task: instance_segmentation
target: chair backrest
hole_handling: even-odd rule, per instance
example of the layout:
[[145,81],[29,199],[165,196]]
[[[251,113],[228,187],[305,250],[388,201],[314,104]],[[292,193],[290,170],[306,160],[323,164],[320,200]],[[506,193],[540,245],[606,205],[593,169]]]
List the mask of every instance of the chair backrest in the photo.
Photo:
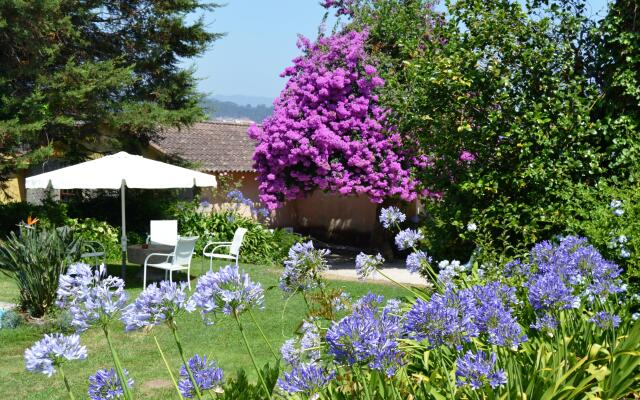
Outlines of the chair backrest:
[[150,233],[149,242],[152,244],[160,244],[174,246],[177,244],[178,234],[178,225],[177,220],[150,220]]
[[198,236],[192,236],[190,237],[178,237],[174,252],[173,260],[173,264],[182,266],[190,264],[194,251]]
[[231,255],[237,256],[239,253],[240,248],[242,244],[243,240],[244,237],[247,232],[247,228],[238,228],[235,232],[230,246],[229,253]]

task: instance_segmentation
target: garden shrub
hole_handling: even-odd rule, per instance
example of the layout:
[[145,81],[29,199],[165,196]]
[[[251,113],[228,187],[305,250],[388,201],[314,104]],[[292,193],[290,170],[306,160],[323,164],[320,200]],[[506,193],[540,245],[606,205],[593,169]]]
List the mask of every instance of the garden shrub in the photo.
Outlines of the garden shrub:
[[54,304],[60,274],[64,273],[67,266],[73,261],[77,260],[80,254],[82,242],[71,230],[32,226],[22,228],[19,233],[12,232],[4,239],[0,241],[0,271],[15,281],[19,291],[18,305],[21,309],[28,312],[32,317],[41,317],[51,310]]
[[608,258],[617,262],[624,267],[629,278],[634,284],[640,284],[640,184],[612,185],[604,181],[594,187],[579,185],[566,191],[566,199],[562,211],[567,226],[566,233],[589,237],[590,241]]
[[196,253],[201,254],[203,248],[208,241],[231,241],[237,228],[242,227],[248,229],[240,253],[241,262],[277,264],[283,260],[289,248],[293,244],[300,240],[300,236],[279,228],[269,229],[254,219],[241,216],[233,211],[205,212],[199,209],[198,201],[178,203],[173,209],[173,215],[178,221],[179,234],[186,236],[192,236],[196,235],[200,237],[196,246]]
[[21,325],[24,321],[22,315],[13,310],[0,309],[0,329],[13,329]]
[[[107,260],[117,260],[121,257],[120,238],[120,229],[112,226],[106,222],[97,220],[93,218],[78,219],[76,218],[68,218],[64,224],[74,230],[76,237],[86,241],[97,241],[105,246],[105,255]],[[140,242],[130,242],[133,243],[142,243]]]

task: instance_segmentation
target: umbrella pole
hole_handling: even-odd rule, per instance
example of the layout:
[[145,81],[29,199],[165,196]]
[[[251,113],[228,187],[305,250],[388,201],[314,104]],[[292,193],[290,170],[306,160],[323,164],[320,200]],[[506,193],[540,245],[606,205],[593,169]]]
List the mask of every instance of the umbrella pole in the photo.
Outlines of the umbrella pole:
[[121,225],[121,242],[122,256],[121,273],[121,277],[124,281],[126,270],[125,272],[127,257],[127,248],[126,225],[125,198],[125,181],[123,180],[121,184],[121,219],[122,217]]

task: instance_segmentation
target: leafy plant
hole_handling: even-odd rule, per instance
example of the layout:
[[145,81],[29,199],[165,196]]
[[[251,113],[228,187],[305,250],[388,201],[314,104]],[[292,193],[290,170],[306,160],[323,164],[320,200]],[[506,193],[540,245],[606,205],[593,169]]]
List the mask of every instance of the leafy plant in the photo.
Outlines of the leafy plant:
[[81,239],[77,238],[70,229],[61,229],[30,227],[23,227],[18,234],[11,232],[6,239],[0,242],[0,271],[14,280],[19,290],[19,306],[33,317],[41,317],[53,308],[60,275],[64,272],[67,265],[78,258],[81,250]]
[[0,329],[13,329],[21,325],[24,321],[23,316],[13,310],[8,310],[0,309]]
[[196,235],[200,237],[196,247],[196,252],[200,253],[205,244],[209,241],[231,241],[237,228],[241,227],[249,229],[244,239],[240,254],[241,261],[251,263],[267,263],[276,264],[281,262],[285,257],[291,245],[301,240],[300,236],[281,229],[270,229],[253,219],[241,216],[232,211],[204,212],[198,209],[198,201],[178,203],[173,209],[173,215],[178,220],[179,234],[187,236]]
[[92,218],[78,219],[70,218],[66,220],[66,225],[73,229],[76,236],[84,241],[96,241],[105,246],[106,258],[110,260],[117,260],[121,254],[119,243],[119,230],[106,222],[97,220]]
[[594,187],[583,185],[578,185],[574,188],[568,188],[564,193],[565,200],[564,205],[561,209],[563,217],[566,222],[566,233],[589,237],[591,242],[608,258],[617,262],[624,267],[629,278],[634,284],[640,283],[640,185],[636,183],[613,185],[602,182]]
[[[222,400],[257,400],[265,398],[263,390],[258,383],[250,383],[244,370],[239,370],[234,378],[228,379],[223,387],[224,393],[218,396]],[[261,374],[264,378],[268,389],[273,392],[275,386],[280,372],[279,364],[277,362],[273,367],[269,364],[265,364],[261,371]]]

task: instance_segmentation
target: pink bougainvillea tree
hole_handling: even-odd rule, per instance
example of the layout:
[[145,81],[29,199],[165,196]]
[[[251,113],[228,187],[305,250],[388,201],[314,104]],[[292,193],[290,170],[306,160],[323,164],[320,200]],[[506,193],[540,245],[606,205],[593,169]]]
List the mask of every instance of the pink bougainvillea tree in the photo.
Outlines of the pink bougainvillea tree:
[[303,54],[292,61],[294,65],[287,68],[281,75],[289,78],[285,88],[275,102],[273,114],[264,120],[262,126],[252,125],[248,134],[258,142],[254,156],[254,166],[258,172],[261,201],[270,208],[276,208],[284,201],[303,197],[318,189],[348,195],[365,194],[374,202],[381,203],[384,198],[394,196],[409,201],[416,197],[417,185],[410,172],[415,159],[403,152],[400,135],[387,122],[387,110],[380,106],[375,90],[385,84],[368,58],[364,46],[368,33],[353,31],[320,38],[314,43],[301,36],[298,45]]

